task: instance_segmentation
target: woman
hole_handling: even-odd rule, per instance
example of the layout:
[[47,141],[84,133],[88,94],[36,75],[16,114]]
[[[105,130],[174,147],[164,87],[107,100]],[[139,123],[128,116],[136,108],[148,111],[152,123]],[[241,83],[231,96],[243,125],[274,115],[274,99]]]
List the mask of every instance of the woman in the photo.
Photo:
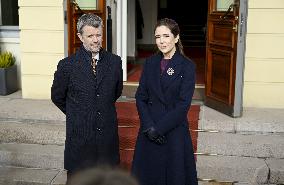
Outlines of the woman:
[[156,44],[159,50],[159,53],[146,59],[136,96],[136,103],[141,123],[138,135],[132,167],[132,174],[137,177],[141,185],[197,185],[197,176],[192,144],[188,126],[187,114],[190,107],[195,85],[195,66],[193,62],[183,55],[183,48],[180,39],[180,32],[178,24],[172,19],[165,18],[158,22],[155,29],[155,34]]

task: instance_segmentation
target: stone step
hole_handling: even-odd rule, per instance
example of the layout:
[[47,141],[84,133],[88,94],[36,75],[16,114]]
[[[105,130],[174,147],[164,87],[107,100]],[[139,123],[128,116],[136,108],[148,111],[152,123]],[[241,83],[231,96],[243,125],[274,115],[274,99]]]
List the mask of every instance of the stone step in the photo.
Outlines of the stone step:
[[[204,184],[216,185],[220,184],[225,185],[229,185],[233,182],[238,185],[253,184],[257,183],[260,184],[284,184],[284,170],[283,168],[284,164],[284,160],[268,160],[252,158],[244,158],[229,156],[225,157],[213,156],[199,156],[197,161],[197,165],[198,177],[202,179],[214,179],[218,182],[213,182],[199,181],[199,184],[206,185]],[[11,185],[18,184],[24,184],[43,185],[47,184],[58,185],[63,185],[66,180],[66,172],[61,169],[51,169],[29,168],[18,167],[8,166],[0,166],[0,184],[7,184]]]
[[232,185],[235,183],[231,182],[224,182],[212,181],[208,181],[204,180],[206,181],[198,181],[198,185]]
[[[32,168],[23,168],[8,166],[10,167],[4,166],[0,166],[0,184],[11,185],[20,185],[18,184],[25,185],[65,185],[66,181],[66,171],[64,170],[51,170]],[[198,185],[233,185],[233,183],[231,182],[219,182],[213,181],[215,182],[205,181],[198,181]],[[239,185],[246,185],[244,184],[236,184]]]
[[228,133],[216,133],[200,132],[198,135],[198,144],[197,148],[198,152],[204,153],[219,154],[229,156],[244,156],[249,157],[270,158],[284,158],[284,154],[283,150],[284,146],[284,135],[247,135]]
[[284,184],[284,159],[267,159],[266,162],[269,168],[270,172],[269,181],[267,181],[271,184]]
[[59,121],[57,120],[64,121],[65,119],[65,115],[50,101],[52,100],[40,100],[24,99],[18,98],[20,99],[10,99],[6,98],[8,99],[1,99],[0,102],[4,106],[0,106],[0,118],[12,118],[16,119],[35,120],[49,120]]
[[259,158],[244,157],[232,156],[197,156],[197,167],[198,177],[202,179],[214,179],[218,181],[232,181],[239,184],[284,184],[284,159],[269,159],[267,160]]
[[[250,182],[254,180],[258,182],[264,183],[268,180],[261,179],[270,177],[269,182],[277,184],[284,183],[284,159],[264,159],[248,157],[228,156],[207,156],[197,155],[197,161],[198,177],[202,179],[214,179],[220,181]],[[63,146],[47,145],[23,144],[8,144],[0,144],[0,166],[17,166],[29,168],[58,169],[63,169]],[[270,173],[270,176],[267,174]]]
[[51,145],[49,144],[58,145],[64,145],[65,137],[65,122],[61,121],[52,121],[32,120],[6,119],[1,118],[0,121],[0,143],[16,143],[39,144],[44,144]]
[[0,184],[11,185],[61,185],[65,185],[66,179],[66,173],[64,170],[56,169],[50,170],[45,169],[29,168],[22,168],[10,166],[0,166]]
[[64,167],[63,163],[64,157],[64,146],[52,145],[27,144],[9,143],[1,143],[0,146],[0,165],[3,166],[12,166],[32,168],[55,169],[63,169]]
[[[124,82],[124,85],[122,95],[124,97],[131,98],[135,98],[135,94],[137,90],[139,83],[137,82]],[[205,87],[204,85],[198,85],[198,83],[195,87],[195,90],[193,96],[193,100],[202,100],[204,99],[204,95]],[[134,100],[135,102],[135,99]]]
[[206,106],[202,106],[200,112],[199,129],[210,130],[214,130],[222,132],[238,133],[247,134],[257,134],[280,135],[284,135],[284,118],[283,109],[271,109],[249,108],[244,109],[242,117],[238,118],[233,118],[219,112],[213,109]]

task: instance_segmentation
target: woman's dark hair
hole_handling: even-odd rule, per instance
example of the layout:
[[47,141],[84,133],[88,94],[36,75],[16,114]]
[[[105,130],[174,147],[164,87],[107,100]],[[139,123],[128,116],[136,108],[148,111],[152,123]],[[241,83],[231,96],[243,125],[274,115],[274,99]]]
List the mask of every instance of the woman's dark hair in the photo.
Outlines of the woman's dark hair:
[[[171,33],[175,36],[173,37],[177,37],[177,35],[180,35],[180,30],[179,26],[175,20],[167,18],[162,18],[164,19],[160,19],[157,23],[155,27],[155,30],[158,28],[156,27],[165,26],[170,29]],[[176,46],[179,51],[182,55],[184,55],[183,46],[181,42],[181,41],[180,37],[178,41],[176,44]]]

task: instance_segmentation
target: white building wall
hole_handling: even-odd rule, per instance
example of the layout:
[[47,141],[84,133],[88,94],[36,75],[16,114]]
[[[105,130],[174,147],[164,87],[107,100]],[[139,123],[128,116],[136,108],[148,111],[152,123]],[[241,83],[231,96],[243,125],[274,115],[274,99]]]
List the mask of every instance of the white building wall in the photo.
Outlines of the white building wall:
[[284,108],[284,98],[282,98],[284,91],[284,73],[282,72],[284,67],[284,26],[283,22],[284,18],[284,0],[249,0],[247,37],[246,42],[246,51],[244,81],[244,107],[257,107],[280,108]]
[[20,38],[20,42],[22,74],[22,94],[23,98],[44,99],[50,99],[50,90],[52,83],[54,71],[55,72],[58,61],[64,57],[64,21],[63,0],[19,0],[19,18]]

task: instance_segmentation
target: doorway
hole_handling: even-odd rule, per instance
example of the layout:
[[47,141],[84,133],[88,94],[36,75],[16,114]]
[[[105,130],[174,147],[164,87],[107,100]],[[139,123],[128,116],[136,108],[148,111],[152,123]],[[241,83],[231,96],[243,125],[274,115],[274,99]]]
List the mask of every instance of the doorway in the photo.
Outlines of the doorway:
[[[207,20],[208,0],[193,1],[190,6],[185,6],[187,0],[182,0],[178,3],[173,0],[169,0],[143,1],[136,1],[136,18],[136,44],[137,52],[134,60],[128,60],[127,67],[127,82],[138,82],[140,78],[141,73],[144,60],[156,52],[157,50],[155,46],[154,36],[154,27],[157,20],[165,17],[174,19],[179,24],[181,32],[180,36],[184,47],[184,51],[187,56],[195,62],[196,66],[196,84],[204,86],[205,80],[205,71],[206,49],[206,26]],[[149,6],[156,8],[149,13]],[[150,3],[148,8],[146,3]],[[156,6],[152,4],[157,3]]]
[[193,1],[189,6],[184,6],[188,3],[184,0],[179,3],[173,0],[158,0],[158,19],[166,17],[174,19],[180,25],[181,40],[184,47],[184,52],[189,58],[193,60],[196,65],[196,84],[200,85],[204,85],[205,79],[205,71],[206,49],[206,27],[207,17],[208,1],[206,0]]

